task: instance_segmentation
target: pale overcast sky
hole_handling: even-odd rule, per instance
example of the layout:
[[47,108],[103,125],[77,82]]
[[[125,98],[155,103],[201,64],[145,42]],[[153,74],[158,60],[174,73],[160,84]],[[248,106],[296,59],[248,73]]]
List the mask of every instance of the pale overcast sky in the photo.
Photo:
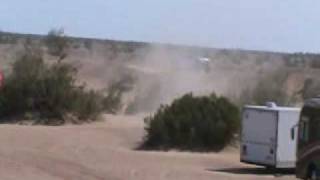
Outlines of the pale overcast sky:
[[0,30],[27,33],[46,34],[51,28],[64,27],[67,34],[75,36],[94,37],[107,39],[130,40],[154,42],[164,42],[193,45],[207,46],[221,48],[233,48],[295,52],[320,52],[320,0],[315,0],[22,0],[0,0]]

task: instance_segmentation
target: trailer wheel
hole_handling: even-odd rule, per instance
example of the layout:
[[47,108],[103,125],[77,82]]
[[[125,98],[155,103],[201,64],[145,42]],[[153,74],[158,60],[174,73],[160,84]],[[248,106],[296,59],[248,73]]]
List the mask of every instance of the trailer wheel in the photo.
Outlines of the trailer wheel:
[[308,174],[308,179],[311,180],[319,180],[320,179],[319,174],[317,168],[313,165],[309,167]]
[[276,170],[277,169],[273,166],[265,166],[265,169],[268,171],[272,172]]
[[312,169],[314,170],[311,170],[310,175],[310,180],[319,180],[319,179],[316,169]]

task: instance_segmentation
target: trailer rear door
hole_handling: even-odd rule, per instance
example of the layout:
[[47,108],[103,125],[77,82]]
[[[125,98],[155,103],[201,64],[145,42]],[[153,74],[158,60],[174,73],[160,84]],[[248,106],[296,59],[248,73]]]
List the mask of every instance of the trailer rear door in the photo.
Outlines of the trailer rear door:
[[275,166],[276,164],[277,125],[278,121],[278,112],[273,110],[249,108],[246,108],[244,111],[242,120],[241,147],[242,145],[241,152],[241,161],[246,162],[257,164],[271,166]]

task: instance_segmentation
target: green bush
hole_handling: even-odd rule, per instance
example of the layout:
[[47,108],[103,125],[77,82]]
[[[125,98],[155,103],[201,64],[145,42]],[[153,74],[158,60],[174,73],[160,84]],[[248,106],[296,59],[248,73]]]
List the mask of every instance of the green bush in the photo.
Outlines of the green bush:
[[161,149],[165,150],[173,148],[184,150],[209,151],[220,151],[234,140],[235,136],[239,129],[240,123],[240,116],[239,109],[227,99],[223,97],[218,97],[213,94],[209,96],[196,97],[191,94],[187,94],[182,97],[173,101],[174,102],[170,105],[161,106],[155,114],[145,119],[146,127],[146,134],[142,148],[151,149]]
[[[36,123],[54,125],[62,124],[71,119],[75,122],[80,123],[89,120],[96,120],[101,113],[107,110],[106,108],[109,102],[104,95],[100,92],[88,90],[83,86],[79,86],[75,79],[77,71],[71,64],[60,62],[49,63],[50,65],[46,64],[41,54],[31,48],[24,54],[13,64],[12,71],[7,77],[3,87],[0,90],[0,119],[11,119],[8,117],[20,117],[14,119],[31,119],[36,120]],[[107,107],[112,108],[112,106]]]

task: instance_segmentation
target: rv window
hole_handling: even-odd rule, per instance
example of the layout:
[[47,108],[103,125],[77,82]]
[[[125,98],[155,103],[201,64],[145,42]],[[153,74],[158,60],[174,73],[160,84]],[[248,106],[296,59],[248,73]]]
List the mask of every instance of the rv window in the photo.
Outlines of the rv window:
[[320,130],[319,132],[320,126],[320,120],[318,116],[316,116],[312,119],[311,123],[313,124],[310,127],[310,139],[312,142],[320,140]]
[[303,138],[305,142],[308,142],[309,140],[309,122],[304,122],[304,126],[303,133],[304,131],[303,136]]
[[302,121],[300,125],[301,132],[300,134],[300,138],[299,136],[300,140],[301,140],[305,142],[308,142],[309,140],[309,118],[306,117],[302,117]]

